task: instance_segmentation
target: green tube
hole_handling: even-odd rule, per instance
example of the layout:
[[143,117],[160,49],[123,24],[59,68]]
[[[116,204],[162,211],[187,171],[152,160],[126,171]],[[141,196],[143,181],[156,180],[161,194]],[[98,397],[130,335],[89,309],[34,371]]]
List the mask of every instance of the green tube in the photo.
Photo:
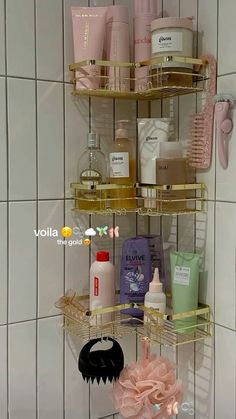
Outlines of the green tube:
[[[173,310],[173,314],[194,310],[198,308],[198,298],[199,276],[199,262],[200,256],[198,254],[174,251],[170,253],[171,271],[172,302]],[[196,316],[185,318],[182,320],[174,320],[174,328],[177,333],[193,333],[197,322]]]

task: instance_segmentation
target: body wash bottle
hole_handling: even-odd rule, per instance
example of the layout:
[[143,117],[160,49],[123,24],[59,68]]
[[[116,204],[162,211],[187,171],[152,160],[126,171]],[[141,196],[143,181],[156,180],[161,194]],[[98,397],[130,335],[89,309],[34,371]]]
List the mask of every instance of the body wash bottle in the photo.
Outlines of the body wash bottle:
[[[96,261],[91,265],[90,272],[90,310],[107,307],[112,307],[115,303],[115,276],[114,267],[109,260],[109,252],[105,251],[99,251],[96,255]],[[91,319],[91,324],[94,325],[108,322],[112,321],[113,317],[112,313],[108,313],[99,315]]]
[[111,198],[114,198],[116,200],[111,201],[111,208],[135,208],[136,201],[135,200],[135,190],[133,187],[136,181],[135,147],[132,141],[128,137],[128,132],[127,125],[129,121],[125,120],[120,120],[118,123],[118,127],[116,131],[115,141],[113,143],[109,155],[110,183],[120,185],[128,185],[132,187],[125,189],[119,189],[111,191]]
[[[153,278],[149,285],[149,290],[145,295],[144,306],[148,308],[151,308],[163,314],[165,314],[166,308],[166,296],[163,292],[163,285],[160,281],[158,268],[155,268]],[[163,324],[163,320],[160,318],[158,318],[158,322],[160,325]],[[148,319],[146,315],[144,317],[144,321],[148,321]]]
[[[130,62],[130,50],[129,27],[129,17],[128,10],[127,6],[119,5],[109,6],[107,14],[107,32],[106,36],[107,40],[106,49],[106,56],[108,61],[126,62]],[[130,71],[129,67],[108,67],[108,86],[109,90],[126,91],[130,91]]]
[[[134,21],[134,54],[135,62],[147,61],[151,59],[151,22],[157,18],[157,0],[134,0],[134,10],[135,14]],[[148,76],[149,72],[149,66],[143,66],[135,69],[135,89],[136,91],[140,90],[147,89],[149,80]]]

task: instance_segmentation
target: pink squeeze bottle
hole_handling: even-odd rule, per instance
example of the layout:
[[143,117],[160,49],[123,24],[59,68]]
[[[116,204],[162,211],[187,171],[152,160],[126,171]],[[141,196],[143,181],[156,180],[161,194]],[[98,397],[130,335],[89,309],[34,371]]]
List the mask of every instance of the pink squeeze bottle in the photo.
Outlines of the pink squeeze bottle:
[[[150,60],[151,56],[151,22],[157,18],[157,0],[134,0],[134,56],[135,62]],[[147,79],[149,68],[147,67],[143,67],[135,69],[135,77],[139,79],[135,83],[135,90],[142,90],[147,88],[148,78]]]

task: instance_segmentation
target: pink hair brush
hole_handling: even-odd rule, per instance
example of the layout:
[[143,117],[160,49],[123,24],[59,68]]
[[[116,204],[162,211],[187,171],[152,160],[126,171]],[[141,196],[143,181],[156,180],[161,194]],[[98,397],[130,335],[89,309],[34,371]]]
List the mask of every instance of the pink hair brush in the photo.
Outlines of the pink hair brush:
[[215,103],[215,117],[216,133],[218,148],[218,154],[220,163],[223,169],[226,169],[228,166],[228,149],[226,141],[228,134],[232,131],[233,127],[233,123],[231,119],[226,117],[229,111],[230,105],[232,108],[234,104],[234,100],[231,95],[223,94],[219,94],[214,97]]
[[209,64],[209,77],[207,94],[206,101],[205,105],[202,111],[194,114],[193,117],[191,127],[191,143],[190,148],[188,153],[189,159],[189,165],[195,168],[200,169],[208,169],[211,164],[213,134],[214,105],[213,99],[215,95],[216,91],[216,62],[215,58],[211,55],[205,55],[200,58],[205,61]]
[[175,365],[171,363],[168,359],[160,356],[150,355],[150,342],[148,338],[142,338],[142,356],[140,360],[128,366],[123,369],[118,380],[114,384],[113,390],[115,407],[119,410],[121,414],[124,418],[137,419],[149,419],[154,418],[167,419],[178,413],[178,406],[182,401],[182,382],[175,379]]

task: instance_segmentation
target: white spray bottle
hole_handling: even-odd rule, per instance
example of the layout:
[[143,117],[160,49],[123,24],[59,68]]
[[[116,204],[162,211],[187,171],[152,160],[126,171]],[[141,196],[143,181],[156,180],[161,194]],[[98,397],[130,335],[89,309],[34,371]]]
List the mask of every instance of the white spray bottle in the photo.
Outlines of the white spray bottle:
[[[166,308],[166,296],[163,292],[163,285],[160,281],[158,268],[155,268],[153,278],[151,282],[149,284],[149,291],[145,294],[145,298],[144,305],[145,307],[154,309],[161,313],[165,314]],[[147,321],[147,316],[144,316],[144,321]],[[160,324],[162,323],[162,319],[158,319]]]

